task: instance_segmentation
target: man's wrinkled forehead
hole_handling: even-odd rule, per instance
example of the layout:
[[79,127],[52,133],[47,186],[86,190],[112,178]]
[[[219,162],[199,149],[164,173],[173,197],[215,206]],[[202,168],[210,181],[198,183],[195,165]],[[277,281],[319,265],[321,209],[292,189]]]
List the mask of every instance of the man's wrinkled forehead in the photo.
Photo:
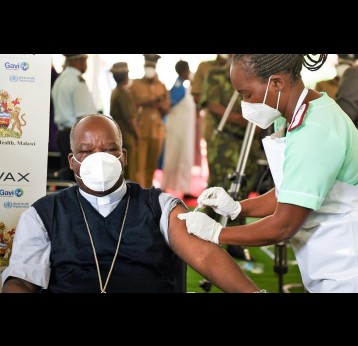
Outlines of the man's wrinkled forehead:
[[117,140],[120,136],[117,125],[108,117],[102,116],[91,116],[80,120],[75,129],[74,136],[80,138],[84,136],[88,136],[97,137],[103,136],[103,133],[106,133],[106,137],[110,137],[113,140]]

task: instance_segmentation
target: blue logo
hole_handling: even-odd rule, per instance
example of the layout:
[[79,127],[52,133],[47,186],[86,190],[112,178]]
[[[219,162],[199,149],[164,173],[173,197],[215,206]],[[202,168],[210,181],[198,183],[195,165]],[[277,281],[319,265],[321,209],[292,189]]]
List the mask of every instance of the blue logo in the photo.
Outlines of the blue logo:
[[14,75],[10,75],[9,78],[10,82],[18,82],[18,76]]
[[24,71],[27,71],[28,70],[30,66],[28,62],[23,62],[20,64],[20,68]]
[[15,196],[20,197],[24,194],[24,192],[21,188],[17,188],[15,191]]
[[9,62],[5,62],[5,68],[8,70],[17,70],[22,69],[20,70],[26,71],[28,70],[30,66],[28,62],[23,62],[15,64]]
[[7,208],[12,208],[12,204],[13,206],[12,202],[8,201],[7,201],[5,202],[4,203],[4,207]]

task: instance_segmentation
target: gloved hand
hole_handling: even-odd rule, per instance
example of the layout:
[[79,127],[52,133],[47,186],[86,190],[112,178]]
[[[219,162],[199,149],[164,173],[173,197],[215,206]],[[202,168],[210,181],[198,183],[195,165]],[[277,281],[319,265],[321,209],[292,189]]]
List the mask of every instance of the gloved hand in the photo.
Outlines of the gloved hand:
[[212,187],[203,191],[197,200],[198,206],[201,208],[205,206],[211,207],[217,213],[226,217],[230,217],[233,221],[240,213],[242,208],[240,203],[238,201],[234,201],[232,197],[221,187]]
[[180,220],[185,220],[188,233],[193,234],[200,238],[205,240],[210,241],[216,244],[219,244],[219,236],[221,231],[223,227],[222,225],[211,218],[204,213],[200,212],[190,212],[188,213],[182,213],[177,216]]

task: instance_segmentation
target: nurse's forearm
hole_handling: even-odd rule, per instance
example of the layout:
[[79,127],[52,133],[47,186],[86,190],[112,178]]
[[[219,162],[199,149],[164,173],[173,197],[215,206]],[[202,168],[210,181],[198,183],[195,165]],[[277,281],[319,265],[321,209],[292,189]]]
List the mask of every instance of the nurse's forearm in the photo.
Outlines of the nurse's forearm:
[[275,212],[277,201],[275,194],[275,188],[265,194],[258,197],[247,199],[240,202],[242,209],[240,216],[256,217],[258,218],[265,217],[271,215]]
[[263,246],[270,245],[286,240],[290,238],[290,234],[287,229],[282,228],[278,228],[272,220],[273,216],[269,216],[265,218],[253,223],[247,225],[235,226],[223,228],[220,234],[219,239],[219,244],[225,244],[247,246]]
[[218,239],[220,244],[226,244],[248,246],[265,246],[288,240],[295,235],[297,231],[301,228],[307,217],[311,211],[310,209],[291,204],[277,203],[277,207],[274,214],[247,225],[237,226],[223,228]]

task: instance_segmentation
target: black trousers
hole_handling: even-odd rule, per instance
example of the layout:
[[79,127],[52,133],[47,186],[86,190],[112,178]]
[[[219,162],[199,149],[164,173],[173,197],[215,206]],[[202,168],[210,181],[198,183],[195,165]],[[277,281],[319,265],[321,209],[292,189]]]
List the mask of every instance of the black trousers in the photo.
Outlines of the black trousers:
[[59,130],[56,137],[56,141],[59,151],[61,155],[61,169],[59,173],[59,179],[62,180],[68,180],[75,181],[73,171],[69,169],[68,156],[70,152],[71,154],[70,141],[70,133],[71,129],[70,128],[66,128],[62,130]]

